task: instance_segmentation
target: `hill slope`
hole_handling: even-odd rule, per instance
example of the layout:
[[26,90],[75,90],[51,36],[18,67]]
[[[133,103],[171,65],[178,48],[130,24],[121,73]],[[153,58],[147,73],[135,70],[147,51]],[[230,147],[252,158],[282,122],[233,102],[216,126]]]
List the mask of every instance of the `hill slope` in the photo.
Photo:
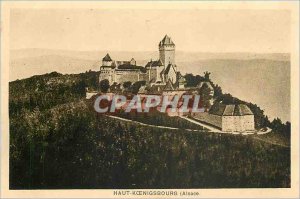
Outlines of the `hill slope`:
[[[96,115],[89,105],[88,101],[83,100],[83,86],[94,81],[88,81],[97,76],[94,72],[75,75],[64,75],[53,73],[10,83],[10,189],[63,189],[74,188],[199,188],[254,187],[290,187],[290,148],[243,136],[208,133],[194,133],[152,128],[115,120],[104,115]],[[48,93],[52,93],[51,98],[43,100],[45,96],[49,97]]]

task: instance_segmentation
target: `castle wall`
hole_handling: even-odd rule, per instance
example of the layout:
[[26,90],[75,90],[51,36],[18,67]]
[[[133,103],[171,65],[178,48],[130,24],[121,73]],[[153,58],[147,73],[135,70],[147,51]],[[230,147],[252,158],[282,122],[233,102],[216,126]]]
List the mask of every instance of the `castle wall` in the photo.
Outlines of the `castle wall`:
[[101,69],[100,72],[99,78],[99,82],[105,79],[107,79],[111,85],[114,81],[114,74],[113,76],[114,70],[112,69]]
[[133,71],[129,70],[127,71],[123,70],[121,71],[116,71],[115,74],[115,82],[122,83],[126,82],[127,81],[134,82],[139,81],[139,71]]
[[157,75],[157,69],[156,68],[152,68],[147,71],[149,76],[149,80],[150,82],[153,78],[154,80],[155,81],[156,81]]
[[242,122],[243,128],[246,132],[247,131],[255,130],[254,117],[254,115],[244,115],[243,118]]
[[149,74],[147,73],[139,73],[139,81],[146,81],[147,84],[149,81]]
[[241,121],[240,116],[223,116],[222,121],[222,131],[226,131],[230,132],[233,131],[235,132],[242,131]]
[[138,70],[127,70],[117,71],[113,69],[101,69],[100,72],[99,79],[99,83],[101,80],[108,79],[110,84],[112,84],[115,82],[119,83],[123,83],[127,81],[133,82],[140,81],[144,81],[149,82],[149,73],[142,73]]
[[225,131],[241,132],[246,131],[253,131],[254,129],[254,115],[245,115],[241,116],[223,116],[222,121],[222,130]]
[[112,65],[112,61],[102,61],[102,65],[105,66],[111,66]]
[[169,72],[168,77],[174,85],[175,82],[176,84],[177,76],[176,78],[177,74],[176,76],[176,71],[172,70],[174,69],[172,67]]
[[200,121],[207,123],[220,128],[222,131],[229,132],[238,132],[251,131],[255,130],[254,125],[254,115],[233,116],[222,116],[210,114],[206,112],[202,113],[192,113],[192,116]]
[[222,116],[220,116],[207,113],[209,112],[204,112],[202,113],[194,113],[193,116],[194,118],[199,120],[200,121],[210,124],[217,127],[222,128]]
[[159,81],[164,82],[163,75],[161,75],[161,73],[164,69],[164,67],[162,66],[158,67],[155,69],[157,70],[156,77],[156,81]]

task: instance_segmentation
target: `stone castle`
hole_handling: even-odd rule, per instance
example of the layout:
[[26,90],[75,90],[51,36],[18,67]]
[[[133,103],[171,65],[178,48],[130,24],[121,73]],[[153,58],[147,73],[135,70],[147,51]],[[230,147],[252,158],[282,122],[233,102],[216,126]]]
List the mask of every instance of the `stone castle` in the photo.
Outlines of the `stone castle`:
[[129,61],[117,61],[112,59],[108,53],[102,60],[102,66],[100,66],[100,70],[99,81],[106,79],[109,80],[109,84],[118,83],[122,83],[128,81],[132,82],[141,81],[146,81],[147,84],[165,84],[170,81],[174,85],[177,81],[179,76],[179,72],[175,63],[175,44],[167,34],[160,42],[158,46],[159,48],[159,59],[154,61],[149,61],[145,66],[145,67],[137,65],[135,59],[133,58]]
[[[130,82],[145,81],[145,83],[149,88],[145,90],[146,86],[142,86],[139,90],[138,94],[143,97],[154,94],[174,96],[177,95],[182,96],[188,93],[199,94],[201,95],[201,89],[204,85],[210,90],[209,94],[211,98],[210,103],[205,112],[189,115],[199,121],[217,128],[224,132],[242,132],[253,131],[255,130],[254,119],[254,115],[247,105],[240,104],[238,105],[234,105],[214,104],[214,89],[210,81],[203,81],[196,87],[186,87],[186,79],[180,73],[175,63],[175,44],[167,34],[159,43],[159,59],[154,61],[150,61],[144,66],[138,66],[134,58],[129,61],[117,61],[112,59],[108,53],[102,60],[102,64],[100,68],[99,82],[105,79],[108,79],[110,85],[120,85],[125,82]],[[168,113],[169,116],[186,116],[179,112]],[[90,98],[97,93],[87,93],[87,98]],[[110,92],[114,92],[113,86],[110,87]]]

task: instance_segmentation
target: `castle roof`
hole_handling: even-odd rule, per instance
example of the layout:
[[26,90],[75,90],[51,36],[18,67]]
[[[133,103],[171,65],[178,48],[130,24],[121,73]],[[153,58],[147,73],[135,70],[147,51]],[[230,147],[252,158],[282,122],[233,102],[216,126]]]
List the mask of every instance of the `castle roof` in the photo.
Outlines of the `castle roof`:
[[239,106],[238,104],[238,109],[235,109],[239,111],[239,112],[235,114],[246,115],[253,115],[253,113],[248,106],[244,104],[240,104]]
[[211,108],[209,112],[211,114],[222,116],[240,116],[249,115],[253,115],[252,111],[250,109],[247,105],[243,104],[234,105],[234,104],[229,105],[221,104],[214,104]]
[[171,39],[168,35],[164,35],[166,36],[160,41],[159,46],[166,45],[175,45]]
[[116,66],[112,64],[111,66],[107,66],[103,65],[99,68],[101,69],[108,68],[114,69]]
[[146,69],[144,67],[135,65],[131,65],[130,63],[124,63],[126,64],[119,65],[116,70],[140,70],[140,71],[145,73],[146,71]]
[[101,60],[104,61],[112,61],[112,60],[109,54],[107,52],[106,56]]
[[175,71],[177,70],[174,69],[174,65],[172,64],[168,64],[168,65],[164,71],[164,74],[168,74],[171,68]]
[[163,66],[163,64],[161,60],[160,59],[156,61],[152,61],[152,60],[147,63],[145,67],[147,68],[150,67],[158,67]]

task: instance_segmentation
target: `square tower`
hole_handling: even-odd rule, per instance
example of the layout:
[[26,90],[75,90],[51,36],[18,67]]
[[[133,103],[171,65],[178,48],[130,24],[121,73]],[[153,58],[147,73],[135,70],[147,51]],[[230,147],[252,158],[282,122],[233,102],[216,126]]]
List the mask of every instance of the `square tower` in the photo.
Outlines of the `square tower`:
[[168,35],[165,35],[165,36],[159,44],[159,55],[160,59],[166,68],[167,65],[168,67],[168,64],[172,64],[175,65],[175,45],[171,39]]

